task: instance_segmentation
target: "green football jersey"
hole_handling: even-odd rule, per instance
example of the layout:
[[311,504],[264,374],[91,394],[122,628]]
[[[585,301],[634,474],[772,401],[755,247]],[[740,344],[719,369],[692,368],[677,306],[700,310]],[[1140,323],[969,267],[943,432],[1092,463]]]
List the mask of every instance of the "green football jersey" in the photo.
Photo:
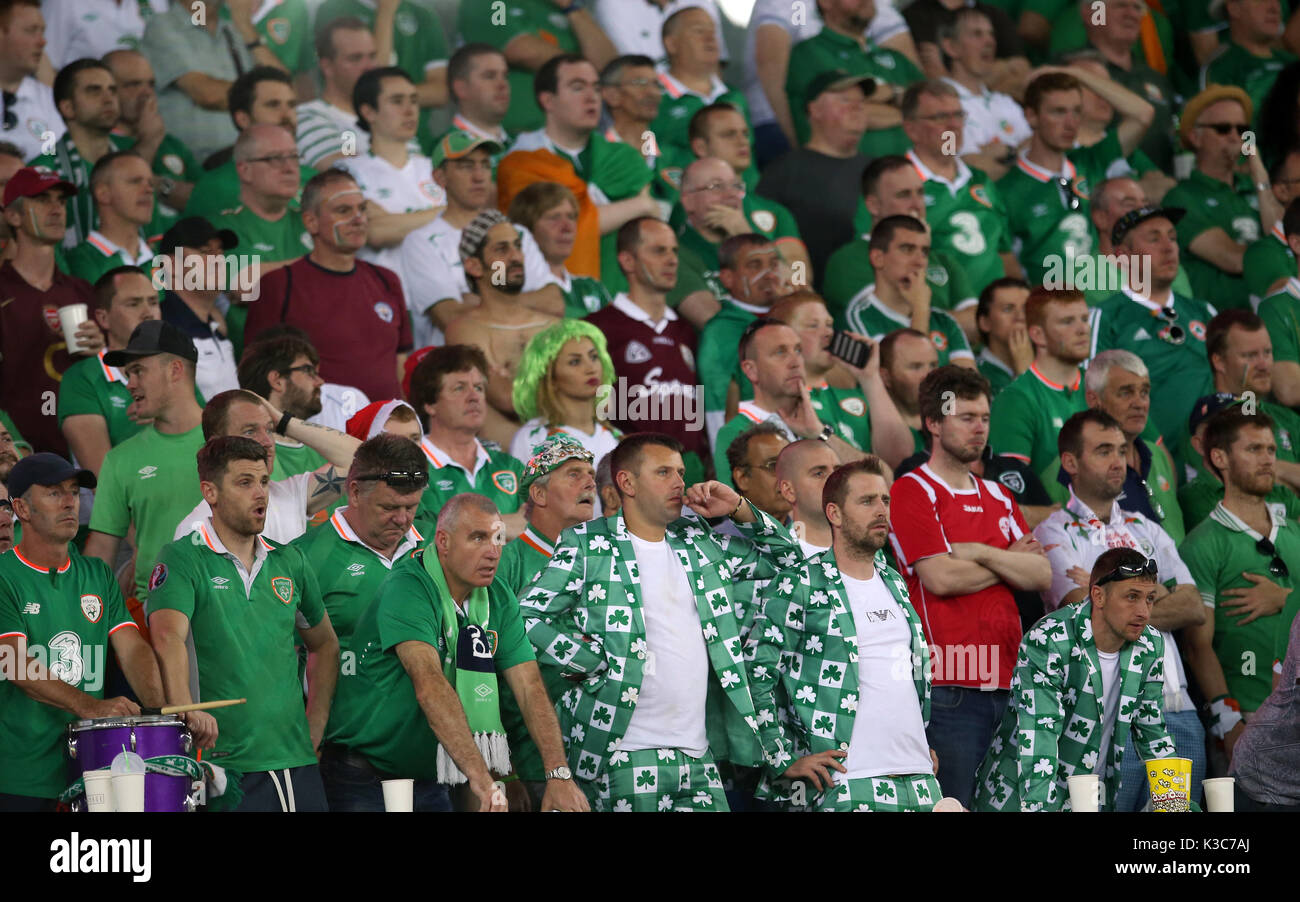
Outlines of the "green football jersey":
[[147,274],[152,275],[151,261],[155,257],[144,234],[140,235],[139,257],[132,259],[126,251],[111,244],[98,231],[94,231],[82,242],[67,252],[65,258],[67,272],[94,285],[103,274],[117,267],[129,265],[140,266]]
[[738,435],[758,424],[769,421],[773,422],[783,428],[789,441],[794,441],[796,437],[776,414],[759,407],[753,400],[740,402],[738,414],[725,422],[716,436],[713,456],[717,479],[730,487],[734,488],[731,469],[727,459],[727,450]]
[[[47,168],[78,187],[77,193],[67,197],[65,202],[67,231],[63,246],[69,250],[83,241],[98,227],[99,221],[97,209],[89,185],[93,163],[82,156],[68,131],[55,144],[52,153],[43,154],[29,161],[28,166]],[[112,152],[129,149],[135,142],[135,138],[109,133],[108,138]]]
[[[1181,487],[1177,493],[1178,503],[1183,515],[1184,528],[1189,533],[1199,525],[1224,498],[1225,492],[1223,483],[1206,469]],[[1287,486],[1278,481],[1266,497],[1268,504],[1282,504],[1287,519],[1293,521],[1300,519],[1300,498]]]
[[[866,288],[851,300],[846,311],[846,319],[850,330],[878,341],[891,332],[901,328],[910,328],[910,317],[887,306],[876,294],[874,284]],[[944,311],[931,307],[929,335],[938,352],[939,366],[943,366],[958,359],[975,359],[964,333],[954,317]]]
[[706,97],[691,91],[666,70],[660,70],[657,75],[662,91],[658,112],[650,127],[661,154],[689,160],[693,158],[688,135],[688,126],[695,113],[712,103],[726,103],[736,108],[743,116],[751,131],[751,150],[753,143],[752,127],[748,104],[742,92],[729,87],[715,75],[710,95]]
[[1190,176],[1170,189],[1162,201],[1163,206],[1182,208],[1188,212],[1176,226],[1179,247],[1196,297],[1212,298],[1219,309],[1249,308],[1249,292],[1243,276],[1230,274],[1192,252],[1189,245],[1201,234],[1213,228],[1221,228],[1236,242],[1249,245],[1261,237],[1258,203],[1253,182],[1248,175],[1239,174],[1231,186],[1194,169]]
[[977,370],[989,381],[994,400],[1017,376],[1012,369],[991,353],[986,345],[976,357]]
[[60,428],[68,415],[97,415],[104,418],[111,446],[115,447],[138,433],[144,427],[128,418],[127,409],[132,402],[125,375],[117,368],[108,366],[102,361],[105,351],[101,350],[96,357],[78,359],[65,371],[59,388],[57,414]]
[[860,451],[871,452],[871,426],[868,403],[859,388],[850,389],[833,387],[823,382],[820,386],[810,389],[811,403],[823,425],[830,425],[839,437]]
[[[163,547],[151,571],[148,611],[175,610],[189,618],[193,660],[200,694],[195,699],[247,698],[248,703],[215,710],[219,735],[210,757],[240,774],[313,765],[317,760],[310,738],[299,671],[299,628],[315,628],[326,615],[316,574],[300,549],[290,545],[275,545],[259,535],[255,547],[255,560],[251,573],[225,547],[210,520],[186,536]],[[246,602],[237,602],[242,591]]]
[[1075,413],[1087,409],[1081,371],[1077,373],[1072,385],[1058,384],[1046,378],[1035,363],[1027,371],[1016,378],[997,396],[992,407],[990,423],[989,444],[995,454],[1014,457],[1026,463],[1036,473],[1054,502],[1063,503],[1068,500],[1068,490],[1057,481],[1060,464],[1057,441],[1063,423]]
[[[240,205],[240,183],[234,161],[228,160],[223,164],[203,173],[196,182],[184,212],[184,216],[201,216],[212,221],[226,211]],[[301,189],[316,172],[312,167],[300,164],[300,189],[294,203],[301,199]],[[240,253],[247,253],[242,249],[242,235]]]
[[294,442],[278,437],[275,444],[275,461],[271,474],[272,481],[288,478],[299,474],[312,472],[329,463],[320,453],[302,443]]
[[[1145,480],[1148,497],[1154,510],[1160,518],[1160,525],[1177,545],[1187,533],[1181,506],[1178,500],[1178,479],[1175,472],[1175,466],[1158,434],[1154,438],[1140,438],[1148,447],[1152,455],[1151,464]],[[1148,432],[1154,433],[1149,427]]]
[[178,525],[203,500],[196,469],[196,455],[204,443],[201,425],[181,434],[162,434],[152,424],[110,450],[102,465],[89,529],[118,537],[125,537],[130,527],[134,526],[136,539],[135,596],[143,602],[149,595],[149,575],[160,550],[171,541]]
[[1178,466],[1194,463],[1188,440],[1187,418],[1196,400],[1214,391],[1205,348],[1206,326],[1217,312],[1211,305],[1173,292],[1169,299],[1184,337],[1182,343],[1175,345],[1170,328],[1161,316],[1159,306],[1140,296],[1126,291],[1115,295],[1093,310],[1091,324],[1093,356],[1100,351],[1118,348],[1134,352],[1148,365],[1151,381],[1151,418]]
[[1283,288],[1264,299],[1259,305],[1258,314],[1265,323],[1271,340],[1274,360],[1300,363],[1300,279],[1292,276]]
[[[28,655],[39,660],[52,676],[96,698],[103,698],[110,636],[119,629],[135,627],[110,568],[99,559],[84,557],[69,545],[70,559],[61,568],[51,569],[31,563],[17,546],[0,557],[0,638],[24,637]],[[67,725],[77,719],[73,713],[39,702],[24,693],[12,678],[0,679],[0,778],[0,793],[54,799],[68,786]],[[6,678],[13,671],[6,665]]]
[[[563,52],[581,54],[582,50],[566,14],[549,0],[503,0],[501,4],[468,2],[459,4],[457,28],[462,43],[482,42],[502,50],[518,35],[535,35]],[[511,101],[503,126],[512,133],[539,128],[544,124],[544,116],[536,103],[533,88],[534,72],[526,67],[511,65],[508,72]]]
[[[262,4],[263,16],[253,24],[272,52],[293,75],[312,71],[316,65],[313,37],[310,24],[311,16],[305,0],[282,0],[274,5]],[[223,4],[221,13],[228,16],[228,7]]]
[[493,501],[501,513],[515,513],[524,501],[519,492],[519,481],[523,474],[525,464],[498,448],[488,449],[478,442],[478,457],[473,474],[469,473],[448,454],[425,437],[421,445],[429,464],[429,484],[423,493],[416,516],[416,527],[425,534],[432,536],[435,530],[437,515],[446,501],[456,494],[471,492],[483,495]]
[[565,303],[564,318],[581,319],[604,308],[613,302],[613,296],[601,281],[585,276],[575,276],[566,272],[567,284],[560,285]]
[[700,335],[696,358],[696,369],[704,389],[705,412],[725,412],[729,382],[735,377],[740,388],[740,401],[753,398],[753,387],[740,368],[738,354],[739,340],[750,323],[768,310],[738,301],[728,294],[724,294],[721,309],[705,326]]
[[1225,33],[1223,40],[1214,54],[1201,68],[1198,86],[1202,91],[1209,85],[1229,85],[1241,88],[1248,94],[1252,103],[1256,126],[1265,99],[1281,71],[1297,59],[1296,55],[1274,47],[1265,58],[1257,56],[1232,40],[1230,33]]
[[1252,243],[1248,246],[1243,259],[1243,277],[1250,295],[1250,301],[1257,311],[1263,299],[1272,294],[1272,286],[1295,277],[1297,272],[1296,259],[1281,231],[1280,224],[1276,223],[1269,234]]
[[913,152],[907,156],[925,181],[926,218],[931,227],[932,253],[938,251],[947,254],[964,268],[972,289],[977,294],[990,282],[1005,275],[1005,269],[999,254],[1011,252],[1011,240],[1007,225],[1009,215],[1002,195],[983,171],[969,168],[958,158],[956,180],[949,182],[930,172]]
[[[397,645],[413,640],[435,647],[441,661],[446,661],[449,652],[443,630],[443,605],[433,580],[425,570],[423,558],[431,549],[413,551],[396,564],[379,589],[376,599],[364,610],[353,634],[353,647],[358,656],[357,674],[339,685],[327,738],[368,759],[377,769],[408,779],[437,780],[437,740],[417,699],[414,687],[395,650]],[[498,676],[498,687],[505,685],[504,672],[517,665],[536,659],[525,635],[516,596],[497,578],[489,587],[489,614],[486,627],[496,640],[490,650]]]
[[[851,302],[866,288],[875,284],[874,269],[869,260],[869,234],[844,245],[831,254],[826,264],[822,285],[822,295],[838,329],[847,327],[846,312]],[[932,249],[926,272],[926,280],[931,288],[931,308],[952,312],[978,304],[978,293],[974,291],[964,269],[949,254]]]
[[271,263],[296,259],[310,252],[313,242],[303,223],[301,212],[295,202],[278,220],[272,221],[264,219],[249,208],[241,204],[218,215],[210,220],[216,229],[230,229],[239,237],[239,253],[259,255],[264,262]]
[[1023,150],[1017,157],[1016,164],[997,184],[999,194],[1016,202],[1007,206],[1008,224],[1013,250],[1025,271],[1030,285],[1045,284],[1044,277],[1055,270],[1068,272],[1074,259],[1092,254],[1098,243],[1098,236],[1090,218],[1089,198],[1093,187],[1105,179],[1107,168],[1117,159],[1123,159],[1123,152],[1115,132],[1108,131],[1106,137],[1095,145],[1078,147],[1065,153],[1063,173],[1052,172],[1030,161]]
[[[1189,569],[1205,603],[1214,613],[1213,649],[1223,669],[1229,695],[1237,700],[1243,712],[1254,712],[1272,691],[1272,665],[1280,637],[1289,635],[1291,624],[1300,608],[1300,592],[1291,591],[1282,611],[1243,624],[1241,616],[1233,616],[1234,608],[1224,607],[1225,602],[1237,600],[1225,593],[1233,588],[1250,589],[1255,585],[1242,574],[1258,574],[1287,589],[1294,590],[1300,577],[1293,566],[1286,577],[1270,572],[1270,557],[1258,551],[1256,544],[1262,537],[1219,503],[1206,520],[1189,533],[1178,551]],[[1271,541],[1282,562],[1300,561],[1300,527],[1276,506],[1269,506],[1273,522]]]

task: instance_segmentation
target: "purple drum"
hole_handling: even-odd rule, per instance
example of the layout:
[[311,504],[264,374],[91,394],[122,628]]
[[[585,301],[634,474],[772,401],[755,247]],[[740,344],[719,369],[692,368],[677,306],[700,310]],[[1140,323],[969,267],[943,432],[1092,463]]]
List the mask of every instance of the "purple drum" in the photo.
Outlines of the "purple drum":
[[[87,771],[110,768],[114,758],[126,748],[146,759],[158,756],[189,755],[191,739],[187,726],[176,715],[143,715],[106,718],[76,721],[69,725],[68,748],[74,777]],[[193,805],[189,803],[191,784],[189,778],[149,772],[145,778],[145,812],[183,812],[193,810]],[[74,802],[74,810],[85,810],[84,795]]]

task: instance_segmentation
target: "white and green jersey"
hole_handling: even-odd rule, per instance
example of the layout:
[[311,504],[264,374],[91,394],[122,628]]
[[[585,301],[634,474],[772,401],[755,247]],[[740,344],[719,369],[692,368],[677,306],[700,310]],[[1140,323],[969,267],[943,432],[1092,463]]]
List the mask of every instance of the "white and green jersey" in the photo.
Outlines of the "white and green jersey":
[[[18,637],[25,641],[28,656],[38,659],[52,676],[96,698],[103,698],[110,635],[121,629],[137,627],[127,611],[114,575],[98,558],[83,557],[70,545],[70,558],[63,566],[52,569],[31,563],[17,546],[0,557],[0,640]],[[66,728],[76,717],[71,713],[37,701],[22,692],[12,678],[2,678],[0,682],[0,793],[54,799],[67,787]]]
[[613,300],[613,296],[601,281],[589,277],[572,275],[565,271],[563,281],[558,280],[565,302],[564,318],[580,319],[611,304]]
[[[875,283],[867,286],[848,303],[845,316],[850,330],[879,341],[890,332],[911,326],[911,320],[909,316],[886,305],[876,294]],[[944,366],[958,359],[975,359],[960,324],[948,312],[931,307],[929,335],[938,353],[938,366]]]
[[1057,439],[1062,426],[1071,415],[1087,408],[1082,380],[1082,371],[1076,372],[1072,385],[1057,384],[1044,376],[1035,363],[1025,372],[1011,382],[996,398],[991,411],[989,443],[994,453],[1015,458],[1029,465],[1042,482],[1053,502],[1065,502],[1069,491],[1056,479],[1060,464]]
[[189,535],[164,547],[151,573],[148,611],[175,610],[189,618],[192,669],[197,668],[197,686],[190,686],[194,699],[248,698],[247,703],[214,711],[220,733],[211,756],[223,766],[244,773],[291,768],[317,763],[306,718],[296,650],[300,630],[315,627],[326,616],[315,572],[301,550],[291,545],[277,545],[257,536],[252,571],[224,547],[210,519]]
[[1243,712],[1254,712],[1272,691],[1271,664],[1285,655],[1291,624],[1300,609],[1300,592],[1291,591],[1282,612],[1260,617],[1247,624],[1225,603],[1238,600],[1227,594],[1230,589],[1250,589],[1253,585],[1244,574],[1260,575],[1289,590],[1294,590],[1300,577],[1300,526],[1286,517],[1284,504],[1268,504],[1272,525],[1268,538],[1291,573],[1285,577],[1269,572],[1271,558],[1256,547],[1263,537],[1226,508],[1221,500],[1208,517],[1187,535],[1179,550],[1200,591],[1203,602],[1211,610],[1214,621],[1213,648],[1223,670],[1229,695],[1237,700]]
[[471,492],[483,495],[493,501],[502,514],[512,513],[518,510],[522,502],[519,492],[519,482],[524,472],[524,464],[499,448],[489,449],[476,439],[477,454],[474,469],[469,472],[445,451],[437,446],[426,436],[420,444],[429,464],[429,483],[422,496],[415,523],[426,534],[433,535],[438,513],[447,500],[456,494]]
[[990,282],[1006,274],[999,254],[1011,252],[1008,211],[997,188],[984,172],[969,167],[958,157],[956,178],[950,181],[929,170],[911,150],[906,155],[924,181],[926,217],[932,232],[932,250],[944,251],[962,265],[976,295]]

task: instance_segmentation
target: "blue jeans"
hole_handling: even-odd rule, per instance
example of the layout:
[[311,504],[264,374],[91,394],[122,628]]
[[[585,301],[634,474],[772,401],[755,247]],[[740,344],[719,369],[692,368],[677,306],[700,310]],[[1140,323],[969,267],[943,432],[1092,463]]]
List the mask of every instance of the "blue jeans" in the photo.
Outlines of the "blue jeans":
[[[1203,807],[1201,796],[1201,785],[1206,773],[1207,761],[1204,729],[1195,708],[1178,712],[1165,712],[1165,720],[1168,732],[1174,743],[1177,757],[1190,759],[1193,763],[1190,790],[1190,800]],[[1150,790],[1141,755],[1137,754],[1130,740],[1125,750],[1124,760],[1121,769],[1121,784],[1112,810],[1120,812],[1140,812],[1150,800]]]
[[937,778],[944,796],[955,798],[970,809],[974,791],[976,772],[986,753],[1011,695],[1008,690],[986,690],[956,686],[935,686],[932,690],[930,723],[926,730],[928,742],[937,755],[939,764]]
[[[339,752],[335,747],[327,747],[322,753],[321,772],[330,812],[381,812],[385,810],[382,785],[382,780],[395,778],[370,766],[354,753]],[[415,780],[413,791],[413,811],[418,812],[449,812],[453,810],[447,785],[429,780]]]

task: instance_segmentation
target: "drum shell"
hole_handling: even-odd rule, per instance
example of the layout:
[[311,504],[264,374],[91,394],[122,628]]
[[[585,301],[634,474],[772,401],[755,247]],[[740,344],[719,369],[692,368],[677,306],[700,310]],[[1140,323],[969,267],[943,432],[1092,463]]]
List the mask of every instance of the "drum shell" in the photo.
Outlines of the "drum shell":
[[[125,749],[147,758],[169,755],[188,755],[190,742],[187,727],[176,715],[124,717],[77,721],[69,726],[69,749],[75,745],[75,754],[71,766],[74,778],[87,771],[110,767],[114,758]],[[186,801],[192,786],[188,778],[148,772],[145,781],[145,811],[187,811]]]

